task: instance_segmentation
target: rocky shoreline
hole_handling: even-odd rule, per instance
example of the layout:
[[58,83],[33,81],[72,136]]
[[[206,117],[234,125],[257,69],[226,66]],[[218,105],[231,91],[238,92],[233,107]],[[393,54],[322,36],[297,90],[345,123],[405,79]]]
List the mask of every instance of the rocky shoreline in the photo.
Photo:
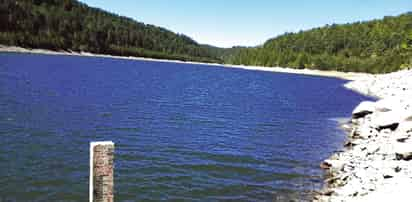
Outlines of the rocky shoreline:
[[344,146],[344,151],[339,151],[319,165],[326,170],[326,177],[324,190],[316,196],[313,201],[411,201],[409,190],[412,186],[412,70],[403,70],[394,73],[379,75],[365,75],[345,84],[345,87],[360,93],[377,98],[377,101],[365,101],[361,103],[354,109],[351,120],[345,127],[348,131],[348,139]]

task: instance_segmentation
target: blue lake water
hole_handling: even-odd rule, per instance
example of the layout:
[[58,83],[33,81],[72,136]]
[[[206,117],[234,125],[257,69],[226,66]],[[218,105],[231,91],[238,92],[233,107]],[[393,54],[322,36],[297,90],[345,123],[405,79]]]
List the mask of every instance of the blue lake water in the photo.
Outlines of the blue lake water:
[[309,191],[321,188],[323,174],[318,164],[342,146],[345,135],[339,128],[335,118],[348,117],[355,105],[366,98],[343,88],[344,81],[340,79],[236,69],[212,66],[84,57],[0,53],[0,201],[88,201],[89,141],[110,140],[115,141],[115,201],[156,201],[160,200],[215,201],[225,200],[250,201],[267,201],[293,199],[307,199]]

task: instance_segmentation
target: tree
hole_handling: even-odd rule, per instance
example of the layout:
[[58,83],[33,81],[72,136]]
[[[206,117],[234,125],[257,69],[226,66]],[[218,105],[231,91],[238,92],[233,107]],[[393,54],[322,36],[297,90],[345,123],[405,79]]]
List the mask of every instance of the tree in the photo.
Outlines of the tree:
[[181,34],[177,34],[163,28],[150,25],[146,25],[129,18],[110,13],[97,8],[88,7],[87,5],[76,0],[2,0],[0,3],[0,43],[7,45],[16,45],[31,48],[43,48],[55,50],[79,50],[97,53],[112,54],[131,56],[153,57],[210,62],[222,62],[221,57],[222,50],[216,47],[201,45],[189,37]]
[[[399,70],[401,67],[412,66],[411,58],[412,54],[410,49],[412,42],[412,12],[394,17],[387,17],[381,20],[374,20],[366,22],[359,22],[348,24],[334,24],[295,33],[286,33],[275,38],[270,39],[265,42],[262,47],[254,47],[233,51],[231,56],[225,58],[235,58],[239,61],[245,62],[249,65],[275,65],[286,66],[296,68],[316,68],[324,70],[355,71],[360,71],[378,73]],[[253,52],[261,57],[252,58],[251,54],[244,54],[244,52]]]

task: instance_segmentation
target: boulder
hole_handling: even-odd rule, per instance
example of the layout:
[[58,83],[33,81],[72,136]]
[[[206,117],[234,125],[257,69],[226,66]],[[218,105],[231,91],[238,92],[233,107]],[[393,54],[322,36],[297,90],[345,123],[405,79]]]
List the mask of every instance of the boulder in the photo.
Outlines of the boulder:
[[389,129],[393,131],[397,129],[402,118],[401,116],[402,113],[398,111],[390,111],[386,112],[382,112],[378,114],[374,114],[376,115],[372,121],[371,125],[379,131],[386,129]]
[[[392,123],[384,125],[379,125],[377,128],[378,131],[383,131],[381,130],[390,129],[388,130],[392,131],[396,130],[399,125],[400,124],[395,122],[393,123]],[[388,132],[390,131],[386,131],[384,132]]]
[[403,143],[407,141],[409,138],[410,140],[410,135],[406,133],[404,133],[402,134],[397,136],[396,139],[397,141]]
[[370,155],[374,154],[380,150],[380,145],[375,143],[376,144],[369,143],[366,148],[366,155]]
[[332,171],[337,171],[341,169],[345,164],[345,162],[341,160],[336,160],[328,159],[324,161],[324,165],[327,165],[328,169]]
[[363,124],[361,125],[355,129],[353,136],[354,139],[368,139],[372,137],[376,136],[380,133],[379,132],[375,127],[371,126],[368,124]]
[[398,130],[399,130],[399,132],[403,134],[412,133],[412,121],[404,121],[400,122]]
[[344,147],[349,147],[349,148],[353,147],[357,145],[354,141],[349,140],[345,142]]
[[398,143],[397,145],[396,143],[394,150],[395,148],[395,154],[396,160],[403,160],[407,161],[412,160],[412,146],[411,144],[403,143]]
[[396,159],[399,160],[403,160],[407,161],[412,160],[412,151],[408,152],[396,153]]
[[395,97],[388,97],[390,98],[385,98],[377,101],[375,104],[375,110],[379,112],[385,112],[393,110],[395,108],[399,107],[400,103],[401,103],[400,100]]
[[357,119],[362,118],[369,114],[373,113],[375,110],[375,103],[370,101],[363,101],[356,107],[352,113],[352,117],[353,119]]
[[326,170],[331,168],[332,166],[332,165],[326,162],[322,162],[320,165],[321,170],[322,169],[325,169]]

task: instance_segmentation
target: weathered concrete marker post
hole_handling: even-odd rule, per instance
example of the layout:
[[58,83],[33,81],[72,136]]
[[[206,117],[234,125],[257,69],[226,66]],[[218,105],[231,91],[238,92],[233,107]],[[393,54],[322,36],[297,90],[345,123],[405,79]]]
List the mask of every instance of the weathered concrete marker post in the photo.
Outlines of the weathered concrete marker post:
[[113,166],[114,154],[114,143],[111,141],[106,141],[102,142],[90,142],[90,166],[89,189],[89,202],[113,202],[114,198],[113,192],[114,184],[113,180],[114,178]]

